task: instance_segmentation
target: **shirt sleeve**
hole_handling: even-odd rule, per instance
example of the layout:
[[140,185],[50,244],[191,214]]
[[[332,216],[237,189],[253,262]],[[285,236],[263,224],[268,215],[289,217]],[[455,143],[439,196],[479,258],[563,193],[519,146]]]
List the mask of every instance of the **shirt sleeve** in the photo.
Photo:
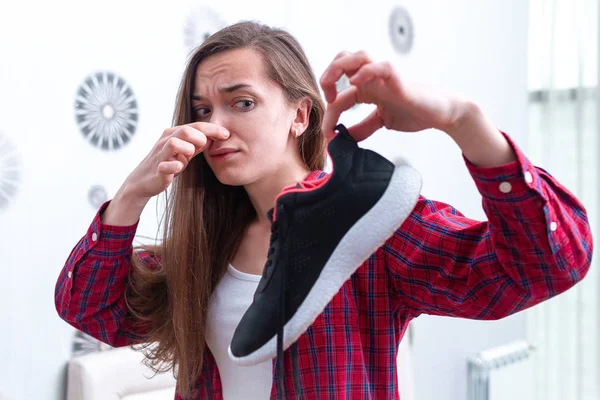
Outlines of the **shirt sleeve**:
[[[140,343],[143,338],[144,330],[135,320],[128,311],[125,300],[125,293],[131,268],[132,246],[138,223],[130,226],[115,226],[103,224],[100,219],[110,200],[101,206],[86,233],[72,250],[59,276],[55,286],[55,307],[60,317],[74,327],[111,346],[118,347]],[[139,256],[145,264],[151,265],[156,262],[148,253],[140,252]]]
[[490,168],[476,167],[465,158],[466,165],[482,197],[483,209],[489,221],[477,221],[467,218],[450,205],[420,197],[410,216],[382,248],[390,282],[392,295],[397,301],[413,310],[416,315],[420,313],[478,319],[499,319],[528,308],[565,291],[584,278],[590,268],[593,246],[591,233],[586,212],[579,200],[544,170],[533,165],[511,139],[505,135],[517,155],[517,160],[507,165]]

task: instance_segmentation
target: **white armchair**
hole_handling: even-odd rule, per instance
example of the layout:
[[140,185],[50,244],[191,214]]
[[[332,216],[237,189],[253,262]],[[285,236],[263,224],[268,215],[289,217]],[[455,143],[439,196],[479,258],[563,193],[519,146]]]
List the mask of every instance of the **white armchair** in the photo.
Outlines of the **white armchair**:
[[156,374],[143,363],[143,354],[128,347],[122,347],[105,351],[101,351],[80,356],[70,360],[68,367],[67,400],[173,400],[175,391],[175,380],[171,371],[163,374]]
[[397,360],[398,380],[399,392],[401,400],[416,400],[415,391],[412,356],[412,350],[411,339],[413,335],[413,328],[409,326],[408,330],[399,346]]
[[[98,351],[71,359],[68,366],[67,400],[173,400],[175,391],[175,380],[171,371],[154,376],[154,372],[143,364],[143,354],[128,347],[123,347],[102,351]],[[409,342],[409,335],[407,334],[399,347],[398,360],[399,392],[402,400],[414,400],[414,390],[411,348]]]

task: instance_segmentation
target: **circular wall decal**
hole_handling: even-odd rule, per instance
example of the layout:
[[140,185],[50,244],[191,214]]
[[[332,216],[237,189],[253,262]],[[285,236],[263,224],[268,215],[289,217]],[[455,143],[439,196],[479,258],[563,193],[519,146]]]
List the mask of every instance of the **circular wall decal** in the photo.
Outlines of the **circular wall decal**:
[[9,203],[13,200],[16,195],[17,190],[20,183],[21,171],[21,159],[17,148],[9,139],[7,135],[0,131],[0,209],[7,207]]
[[393,9],[389,19],[389,33],[392,44],[396,51],[401,54],[406,54],[410,52],[412,48],[414,40],[414,28],[412,20],[407,10],[404,7],[398,6]]
[[103,186],[95,185],[90,188],[88,192],[88,200],[91,206],[96,209],[100,207],[102,204],[108,200],[108,195],[106,190]]
[[105,71],[92,74],[86,78],[77,91],[75,103],[75,115],[80,131],[90,144],[103,150],[117,150],[127,144],[136,131],[138,120],[138,108],[137,101],[131,88],[124,79],[114,73]]
[[198,46],[204,42],[210,36],[227,25],[225,23],[217,13],[209,7],[201,6],[195,8],[191,11],[186,19],[184,26],[184,43],[189,52],[193,51]]

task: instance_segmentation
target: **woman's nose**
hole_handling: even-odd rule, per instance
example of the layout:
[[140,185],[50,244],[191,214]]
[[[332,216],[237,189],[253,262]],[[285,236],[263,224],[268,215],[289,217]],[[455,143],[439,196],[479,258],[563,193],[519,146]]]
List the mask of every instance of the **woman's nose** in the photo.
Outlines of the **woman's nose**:
[[224,112],[220,110],[214,109],[211,113],[210,117],[209,122],[214,124],[219,125],[228,129],[226,117]]

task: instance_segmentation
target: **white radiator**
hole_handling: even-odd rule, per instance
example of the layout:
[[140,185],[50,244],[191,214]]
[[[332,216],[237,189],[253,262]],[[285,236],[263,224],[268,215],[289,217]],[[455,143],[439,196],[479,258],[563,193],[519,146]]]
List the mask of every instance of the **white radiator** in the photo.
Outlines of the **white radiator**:
[[534,396],[534,383],[533,362],[532,358],[534,347],[525,341],[521,340],[482,351],[468,361],[468,400],[532,400]]

